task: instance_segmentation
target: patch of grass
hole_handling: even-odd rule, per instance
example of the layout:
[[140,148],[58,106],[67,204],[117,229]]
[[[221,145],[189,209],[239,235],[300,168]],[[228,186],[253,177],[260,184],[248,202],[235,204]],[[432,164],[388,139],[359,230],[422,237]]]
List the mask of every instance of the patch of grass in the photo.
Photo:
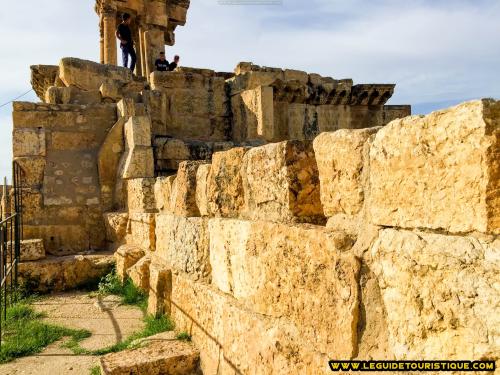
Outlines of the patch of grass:
[[190,335],[186,332],[181,332],[177,334],[176,339],[183,341],[191,341],[191,335]]
[[96,350],[89,350],[82,348],[78,343],[82,340],[71,339],[65,344],[63,346],[73,351],[74,354],[81,355],[102,355],[119,352],[128,349],[135,348],[132,344],[134,341],[151,336],[159,333],[173,330],[174,325],[170,319],[166,316],[160,316],[156,317],[149,315],[144,318],[145,326],[142,330],[134,333],[121,342],[108,347]]
[[90,371],[90,375],[101,375],[101,369],[99,365],[95,365],[97,366],[92,367]]
[[147,297],[145,293],[137,287],[134,284],[131,279],[127,279],[123,284],[116,274],[115,269],[113,271],[101,279],[98,288],[98,293],[102,295],[117,295],[121,297],[124,304],[137,306],[141,308],[141,310],[145,311],[147,307]]
[[76,330],[42,322],[44,315],[35,311],[25,300],[12,306],[7,309],[7,318],[4,323],[3,327],[3,341],[0,350],[0,363],[5,363],[17,358],[41,352],[48,345],[65,337],[70,337],[70,341],[78,342],[90,336],[90,332],[83,330]]

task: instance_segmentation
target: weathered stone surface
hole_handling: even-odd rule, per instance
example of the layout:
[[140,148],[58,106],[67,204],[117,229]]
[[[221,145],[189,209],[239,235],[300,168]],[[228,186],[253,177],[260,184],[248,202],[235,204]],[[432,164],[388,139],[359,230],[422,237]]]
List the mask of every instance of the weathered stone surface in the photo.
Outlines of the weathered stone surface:
[[14,157],[31,156],[46,156],[46,134],[44,129],[21,129],[19,130],[14,130],[13,135],[13,153]]
[[101,103],[102,98],[99,90],[84,91],[73,86],[67,87],[59,87],[53,86],[48,88],[45,94],[44,98],[46,103],[57,104],[79,104],[83,105],[90,104]]
[[142,178],[150,178],[154,177],[154,160],[153,149],[150,147],[137,146],[128,150],[122,157],[120,171],[120,175],[123,179]]
[[101,359],[101,368],[104,375],[127,375],[131,374],[142,375],[160,375],[164,374],[175,375],[195,375],[199,374],[199,352],[190,344],[183,341],[175,340],[169,341],[156,341],[142,348],[126,350],[119,353],[113,353],[105,355]]
[[102,277],[110,272],[113,266],[113,256],[109,253],[92,253],[84,255],[74,255],[59,257],[48,257],[42,260],[30,262],[24,262],[19,264],[19,275],[20,283],[25,285],[31,290],[42,293],[69,290],[94,283],[97,283]]
[[339,213],[354,215],[360,211],[363,205],[365,189],[362,173],[365,162],[365,156],[364,147],[367,140],[381,128],[370,128],[359,130],[349,130],[345,129],[334,132],[320,134],[314,141],[314,149],[319,172],[321,191],[321,201],[325,215],[329,217]]
[[210,216],[227,217],[238,217],[244,205],[243,190],[243,184],[240,171],[244,155],[249,149],[244,147],[237,147],[228,151],[215,153],[212,158],[212,162],[207,184],[208,208],[208,212]]
[[44,157],[18,157],[13,159],[22,169],[24,173],[24,184],[28,186],[40,187],[43,182],[44,176],[44,172],[46,164],[46,161]]
[[122,191],[117,187],[122,185],[122,181],[118,179],[117,173],[124,150],[125,152],[124,137],[124,130],[125,118],[120,118],[109,131],[100,147],[97,159],[99,180],[101,193],[101,198],[103,205],[103,210],[116,209],[124,205],[124,201]]
[[116,272],[118,277],[123,281],[127,278],[127,271],[141,259],[145,255],[145,251],[141,248],[137,246],[133,245],[121,245],[114,254],[114,256],[116,263]]
[[125,239],[126,234],[129,215],[128,212],[112,212],[103,214],[106,231],[106,240],[113,243],[121,244]]
[[196,280],[210,281],[211,275],[211,270],[209,252],[209,243],[208,220],[201,218],[189,218],[177,216],[169,214],[157,214],[156,219],[156,255],[161,258],[164,264],[174,272],[184,272]]
[[24,239],[43,239],[46,252],[53,255],[65,255],[78,253],[90,249],[103,249],[99,246],[95,247],[96,243],[90,242],[91,233],[89,233],[89,227],[84,223],[77,224],[34,224],[24,225]]
[[129,212],[134,213],[141,213],[156,212],[156,206],[154,190],[156,179],[152,178],[140,178],[138,179],[133,179],[127,180],[127,207]]
[[199,210],[196,204],[196,179],[198,167],[205,162],[199,161],[187,161],[181,163],[177,172],[177,176],[172,186],[171,199],[171,206],[173,213],[180,216],[191,217],[201,216]]
[[160,136],[167,135],[167,125],[168,103],[166,95],[164,92],[153,90],[147,90],[142,93],[142,97],[144,104],[146,112],[151,118],[152,126],[152,134],[155,136]]
[[435,112],[425,117],[411,117],[394,121],[377,133],[370,151],[370,212],[374,223],[379,225],[412,228],[443,229],[450,232],[468,232],[476,230],[481,232],[500,233],[500,134],[500,103],[492,100],[482,100],[465,103],[447,110]]
[[[30,240],[22,240],[20,243],[20,262],[34,261],[42,259],[46,257],[44,245],[42,239],[32,239]],[[10,259],[11,255],[15,255],[15,245],[12,241],[7,244],[7,258]]]
[[126,237],[126,243],[136,245],[146,250],[153,251],[155,250],[155,214],[151,213],[129,213],[129,232]]
[[89,61],[73,58],[64,58],[60,61],[59,68],[59,76],[66,86],[74,86],[86,90],[99,90],[102,83],[107,81],[116,82],[121,84],[125,84],[132,81],[132,72],[126,68],[110,65],[104,65]]
[[154,187],[154,193],[157,211],[162,213],[171,212],[171,208],[170,204],[173,184],[176,178],[176,175],[165,177],[160,177],[156,178],[156,181]]
[[323,211],[320,199],[320,191],[318,171],[311,142],[307,141],[287,141],[254,148],[248,151],[244,157],[241,172],[244,190],[245,208],[245,217],[254,220],[265,220],[279,222],[312,222],[319,223],[324,222]]
[[261,86],[252,90],[247,90],[231,98],[233,114],[233,139],[240,142],[260,139],[268,141],[276,140],[278,135],[275,134],[274,123],[273,92],[273,88],[268,86],[264,87]]
[[150,254],[147,254],[143,257],[127,270],[127,274],[134,284],[136,286],[142,290],[146,293],[148,293],[150,285],[150,270],[151,258]]
[[220,288],[223,292],[232,294],[248,308],[258,313],[276,317],[285,316],[295,324],[304,338],[310,342],[313,348],[336,358],[350,358],[355,354],[357,342],[358,302],[358,286],[359,264],[353,255],[341,255],[342,250],[348,249],[352,242],[351,238],[344,233],[331,231],[323,227],[304,225],[290,226],[265,222],[253,222],[225,219],[211,219],[209,223],[210,241],[210,261],[213,271],[213,284]]
[[54,85],[57,78],[59,74],[59,67],[51,65],[30,65],[31,73],[31,84],[33,88],[40,100],[44,100],[46,91],[49,87]]
[[148,299],[147,313],[156,316],[163,314],[170,314],[170,305],[165,303],[168,295],[169,297],[171,293],[172,281],[171,270],[166,267],[163,262],[156,260],[157,257],[153,257],[150,267],[149,272],[150,277],[149,281],[150,285]]
[[124,130],[125,134],[126,144],[129,149],[133,149],[134,147],[139,146],[147,147],[151,146],[151,123],[150,119],[146,116],[133,116],[126,122]]
[[14,102],[13,121],[14,129],[28,128],[33,129],[43,128],[47,130],[54,129],[60,130],[77,129],[101,134],[103,139],[107,129],[116,122],[116,104],[103,104],[83,105],[69,104],[65,105],[61,104],[34,103],[22,102]]
[[390,346],[397,359],[456,359],[463,358],[478,359],[482,358],[499,359],[500,335],[500,326],[498,277],[500,245],[499,239],[452,236],[392,229],[381,230],[380,236],[370,250],[373,271],[377,276],[387,314]]
[[199,210],[201,216],[209,216],[208,203],[208,197],[207,193],[208,185],[208,178],[211,168],[211,164],[204,164],[199,166],[197,173],[196,180],[196,204]]
[[181,275],[172,275],[171,314],[176,323],[176,329],[189,333],[192,337],[193,342],[200,351],[201,367],[204,374],[213,375],[220,373],[263,374],[318,374],[327,371],[328,356],[312,351],[304,342],[296,328],[284,320],[273,319],[254,313],[242,308],[229,296],[222,293],[211,286],[195,282]]

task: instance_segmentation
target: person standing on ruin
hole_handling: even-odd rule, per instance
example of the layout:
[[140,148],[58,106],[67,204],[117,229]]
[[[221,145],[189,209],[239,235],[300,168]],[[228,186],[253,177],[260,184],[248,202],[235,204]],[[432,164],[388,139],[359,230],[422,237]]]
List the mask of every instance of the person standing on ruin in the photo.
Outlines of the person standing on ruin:
[[116,36],[120,41],[120,47],[122,50],[122,58],[124,67],[128,67],[128,59],[130,54],[131,61],[130,68],[132,72],[134,71],[137,59],[133,41],[131,29],[130,30],[131,16],[127,13],[122,14],[122,21],[118,27],[116,32]]
[[169,65],[169,71],[174,71],[177,67],[179,63],[180,59],[179,55],[175,55],[174,57],[174,61]]
[[160,52],[160,55],[158,59],[156,59],[155,63],[155,67],[157,71],[168,71],[169,69],[169,62],[166,60],[164,52]]

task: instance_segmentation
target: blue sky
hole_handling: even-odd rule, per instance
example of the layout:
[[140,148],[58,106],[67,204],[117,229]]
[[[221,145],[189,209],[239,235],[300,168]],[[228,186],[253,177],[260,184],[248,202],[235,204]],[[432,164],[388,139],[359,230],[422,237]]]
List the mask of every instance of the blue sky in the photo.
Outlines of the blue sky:
[[[390,104],[412,104],[414,113],[425,113],[471,99],[483,97],[500,97],[500,41],[500,0],[283,0],[283,4],[275,6],[242,5],[219,5],[217,0],[192,0],[187,26],[177,29],[177,44],[167,50],[167,54],[180,54],[183,65],[231,71],[239,61],[252,61],[261,65],[299,69],[339,78],[352,78],[359,83],[397,83],[396,92]],[[30,0],[9,3],[9,12],[0,13],[0,67],[0,105],[29,89],[29,64],[57,64],[61,57],[70,56],[98,60],[98,20],[93,10],[94,0]],[[11,105],[0,109],[0,176],[10,175],[11,145]],[[24,100],[37,100],[31,93]]]

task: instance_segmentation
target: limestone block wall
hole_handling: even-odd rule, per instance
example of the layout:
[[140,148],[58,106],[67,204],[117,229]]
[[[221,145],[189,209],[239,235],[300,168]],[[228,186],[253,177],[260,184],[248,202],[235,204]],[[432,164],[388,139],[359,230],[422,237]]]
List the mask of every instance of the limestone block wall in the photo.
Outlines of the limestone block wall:
[[14,159],[26,173],[26,187],[24,193],[24,233],[26,238],[43,239],[47,252],[56,255],[68,254],[85,250],[102,248],[104,241],[103,227],[97,159],[99,148],[111,126],[116,122],[116,104],[91,104],[87,105],[65,104],[40,104],[16,102],[13,108],[13,147]]
[[[500,123],[500,102],[485,100],[468,103],[424,117],[411,117],[394,121],[385,127],[340,130],[323,134],[311,141],[288,141],[251,148],[243,147],[215,153],[212,162],[182,162],[176,176],[130,180],[128,215],[152,215],[155,241],[139,260],[137,250],[122,249],[120,272],[133,278],[149,292],[149,313],[169,313],[176,322],[176,330],[188,332],[201,353],[203,374],[316,374],[329,371],[326,363],[331,359],[500,359],[498,270],[499,239],[498,162]],[[151,244],[140,234],[128,233],[139,244]]]

